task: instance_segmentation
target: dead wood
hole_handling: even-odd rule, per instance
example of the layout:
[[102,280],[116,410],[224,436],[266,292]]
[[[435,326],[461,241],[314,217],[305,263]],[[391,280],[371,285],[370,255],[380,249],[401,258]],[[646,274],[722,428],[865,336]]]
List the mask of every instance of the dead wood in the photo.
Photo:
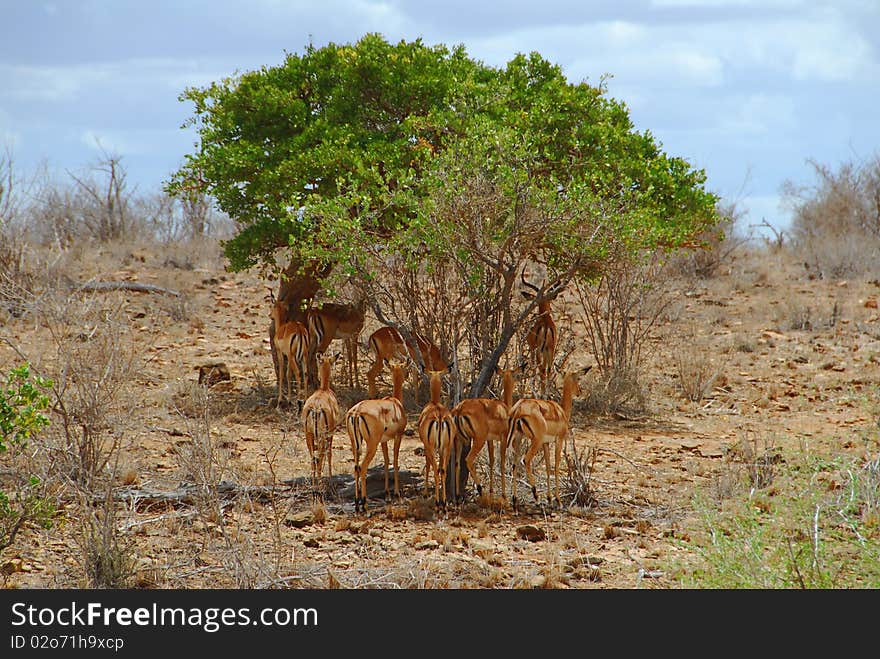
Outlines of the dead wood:
[[96,291],[100,292],[104,291],[125,290],[140,292],[154,293],[176,297],[180,297],[180,292],[153,285],[136,282],[110,282],[85,282],[77,285],[77,291]]

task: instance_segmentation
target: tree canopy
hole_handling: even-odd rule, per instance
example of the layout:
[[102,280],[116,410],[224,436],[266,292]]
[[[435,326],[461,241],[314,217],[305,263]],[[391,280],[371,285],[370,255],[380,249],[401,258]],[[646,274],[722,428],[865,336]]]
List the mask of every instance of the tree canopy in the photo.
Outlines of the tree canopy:
[[[576,276],[600,272],[606,260],[647,248],[681,246],[715,223],[717,197],[704,189],[705,173],[683,159],[666,155],[650,132],[636,132],[625,105],[607,96],[605,84],[569,83],[560,67],[536,53],[517,55],[503,67],[491,67],[468,56],[463,47],[429,46],[420,41],[389,43],[379,34],[368,34],[353,44],[309,45],[302,54],[287,53],[282,64],[242,74],[182,93],[181,100],[194,102],[199,143],[167,185],[170,191],[196,190],[210,194],[240,228],[224,245],[231,271],[260,266],[275,267],[280,249],[298,264],[333,264],[380,299],[393,299],[403,271],[419,271],[423,278],[410,294],[429,289],[434,296],[455,295],[459,308],[478,300],[488,303],[486,322],[493,326],[473,365],[484,377],[539,299],[512,318],[513,282],[527,261],[545,264],[548,275],[538,298],[549,296]],[[427,279],[443,271],[444,286],[427,285]],[[390,319],[419,325],[418,314]],[[383,320],[383,308],[377,303],[374,308]]]

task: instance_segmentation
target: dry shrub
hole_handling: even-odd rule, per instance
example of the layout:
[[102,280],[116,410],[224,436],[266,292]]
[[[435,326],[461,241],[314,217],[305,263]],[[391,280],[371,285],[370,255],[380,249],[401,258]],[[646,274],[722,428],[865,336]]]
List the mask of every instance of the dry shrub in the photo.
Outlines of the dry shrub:
[[79,532],[76,538],[80,551],[78,559],[85,576],[86,587],[116,589],[129,587],[135,572],[136,562],[133,542],[129,539],[125,538],[117,526],[117,510],[112,495],[112,490],[108,488],[95,507],[84,498],[79,507]]
[[841,308],[839,302],[835,301],[830,309],[822,311],[794,300],[787,299],[777,313],[776,322],[782,330],[812,331],[830,329],[836,326],[841,317]]
[[562,476],[562,483],[560,489],[561,498],[569,504],[583,508],[592,508],[598,505],[598,501],[592,486],[592,476],[596,459],[598,455],[598,449],[594,447],[586,447],[578,451],[572,439],[569,449],[564,453],[566,468]]
[[87,491],[95,491],[103,481],[116,479],[115,470],[126,422],[136,402],[130,394],[133,377],[139,371],[138,350],[135,346],[121,297],[105,294],[101,297],[77,295],[64,296],[46,295],[40,302],[38,310],[48,331],[51,349],[42,351],[43,361],[41,368],[53,381],[53,421],[44,437],[48,473]]
[[25,244],[20,238],[0,224],[0,305],[13,317],[21,317],[27,307],[27,300],[31,298],[36,287],[36,279]]
[[803,262],[811,278],[823,279],[852,277],[875,272],[880,268],[880,155],[861,163],[845,162],[835,171],[827,166],[810,160],[818,181],[811,186],[797,186],[787,181],[783,188],[783,195],[793,211],[791,230],[793,250]]
[[667,272],[659,256],[655,254],[638,261],[621,259],[607,268],[595,282],[577,282],[576,289],[582,311],[581,321],[586,330],[589,347],[597,362],[599,373],[598,380],[587,395],[584,403],[589,411],[604,413],[619,412],[629,414],[639,414],[647,410],[647,394],[643,382],[643,370],[650,342],[667,313],[674,299]]
[[693,402],[699,402],[711,394],[716,382],[723,373],[724,367],[707,354],[707,350],[699,346],[690,345],[679,350],[674,357],[677,376],[680,389],[687,399]]
[[680,249],[669,263],[670,271],[687,280],[712,278],[720,272],[723,266],[728,265],[736,252],[748,242],[748,237],[738,234],[736,228],[743,215],[736,202],[719,205],[716,209],[720,218],[719,222],[696,236],[694,242],[697,246]]
[[738,494],[745,488],[764,489],[774,482],[777,472],[777,467],[782,457],[771,438],[742,436],[738,442],[728,447],[720,468],[713,476],[713,493],[718,504]]

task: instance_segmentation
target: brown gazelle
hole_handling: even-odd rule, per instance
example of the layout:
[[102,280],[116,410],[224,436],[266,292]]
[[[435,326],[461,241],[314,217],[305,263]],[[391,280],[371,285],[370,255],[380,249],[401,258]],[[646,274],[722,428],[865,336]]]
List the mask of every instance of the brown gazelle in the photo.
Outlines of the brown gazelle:
[[286,319],[286,304],[281,300],[276,300],[273,293],[271,298],[272,308],[270,315],[274,323],[275,331],[273,339],[273,349],[276,355],[278,366],[278,376],[277,380],[278,394],[277,405],[281,404],[284,381],[287,381],[287,399],[291,400],[292,375],[296,375],[297,395],[305,388],[305,361],[307,354],[309,341],[308,332],[305,326],[298,321]]
[[[455,440],[455,467],[457,472],[460,465],[459,453],[464,441],[471,445],[465,460],[469,474],[476,484],[478,495],[482,495],[482,482],[476,470],[476,461],[483,447],[488,445],[489,461],[489,492],[491,497],[494,490],[494,442],[500,443],[500,454],[502,497],[505,491],[505,465],[507,445],[505,441],[508,431],[508,416],[512,401],[514,382],[513,377],[514,369],[498,369],[497,373],[502,377],[503,396],[501,400],[489,398],[471,398],[463,400],[451,410],[457,433]],[[456,472],[454,481],[457,485],[460,481]]]
[[574,395],[581,393],[579,378],[593,367],[589,366],[582,369],[570,372],[564,376],[561,402],[531,398],[521,399],[511,408],[509,418],[509,428],[506,444],[513,445],[515,458],[514,462],[512,499],[514,510],[517,504],[516,486],[519,463],[519,439],[524,436],[530,444],[522,460],[536,502],[538,497],[531,466],[531,462],[539,450],[543,450],[543,456],[546,468],[547,500],[551,503],[550,476],[551,468],[549,450],[549,444],[554,443],[555,453],[553,467],[555,487],[553,491],[555,502],[559,505],[559,468],[565,439],[569,431],[570,417]]
[[[372,398],[377,397],[376,378],[383,368],[383,364],[389,363],[393,359],[404,359],[408,357],[412,362],[417,362],[414,347],[406,342],[398,330],[389,326],[383,326],[372,333],[368,340],[368,344],[374,355],[374,361],[367,373],[368,389],[368,395]],[[426,372],[436,371],[442,374],[448,370],[448,364],[441,354],[439,348],[417,332],[414,336],[422,356]]]
[[[389,496],[388,449],[387,441],[394,440],[394,495],[399,496],[399,484],[398,461],[400,445],[406,426],[406,415],[402,400],[402,395],[405,362],[395,360],[389,364],[392,371],[393,395],[388,397],[362,400],[351,408],[346,415],[346,425],[350,440],[354,459],[355,501],[355,511],[367,511],[366,473],[380,443],[382,448],[385,468],[385,488],[386,500]],[[363,449],[363,460],[360,456]]]
[[425,457],[425,496],[429,494],[429,472],[434,478],[434,492],[436,506],[445,507],[448,499],[446,488],[446,474],[451,454],[455,431],[453,419],[447,407],[440,402],[441,392],[441,371],[429,371],[430,381],[431,400],[425,405],[420,414],[417,426],[419,436],[423,444]]
[[327,462],[329,481],[332,477],[332,438],[339,421],[339,406],[337,398],[330,386],[331,369],[340,356],[340,352],[333,355],[328,354],[317,354],[319,377],[319,386],[305,401],[301,415],[305,438],[311,459],[311,469],[313,494],[318,497],[317,484],[322,475],[324,458]]
[[[544,299],[539,300],[537,318],[528,331],[526,337],[530,360],[536,372],[540,385],[541,396],[547,396],[547,384],[555,356],[558,336],[556,325],[551,315],[551,302],[557,297],[553,295]],[[539,289],[533,284],[527,282],[523,273],[522,282],[524,286],[533,290],[535,295],[523,293],[524,297],[532,298],[538,295]]]
[[333,339],[340,339],[344,341],[348,363],[348,386],[357,386],[359,378],[357,360],[357,340],[363,328],[366,308],[366,297],[361,297],[354,304],[324,303],[320,309],[309,309],[307,313],[307,322],[309,334],[309,346],[310,356],[325,352]]

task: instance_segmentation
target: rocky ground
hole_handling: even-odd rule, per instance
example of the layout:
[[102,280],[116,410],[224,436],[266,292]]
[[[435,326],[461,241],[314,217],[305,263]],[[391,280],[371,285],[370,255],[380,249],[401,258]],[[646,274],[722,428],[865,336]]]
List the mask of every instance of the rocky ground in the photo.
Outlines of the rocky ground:
[[[238,587],[599,588],[676,588],[676,569],[685,569],[692,557],[686,541],[700,529],[692,497],[717,495],[736,459],[750,450],[756,455],[806,443],[834,452],[866,450],[853,436],[876,423],[872,406],[879,378],[878,282],[812,280],[783,254],[744,255],[710,280],[672,283],[676,301],[657,330],[646,374],[650,413],[598,416],[576,402],[572,419],[573,444],[592,505],[549,511],[530,504],[516,512],[498,500],[470,498],[460,509],[439,513],[420,492],[424,458],[417,434],[405,436],[400,455],[404,494],[402,501],[370,500],[370,515],[355,515],[348,486],[353,463],[347,435],[338,430],[333,446],[334,489],[322,509],[311,505],[308,456],[295,407],[275,408],[276,389],[267,336],[269,307],[266,284],[256,273],[227,274],[217,256],[181,266],[155,250],[135,251],[85,260],[77,278],[140,283],[180,291],[181,297],[129,290],[95,292],[92,303],[123,315],[137,368],[107,432],[121,441],[116,496],[129,495],[116,512],[115,527],[135,558],[133,586],[172,588]],[[2,557],[7,587],[66,588],[83,584],[80,508],[68,499],[51,531],[26,527]],[[0,364],[7,371],[26,353],[37,364],[52,361],[51,324],[26,316],[5,318]],[[578,345],[572,363],[593,363],[572,299],[559,311]],[[680,366],[702,367],[709,385],[700,400],[690,400],[682,393]],[[223,361],[232,377],[204,392],[197,383],[199,365]],[[343,409],[366,395],[365,383],[353,390],[342,385],[342,372],[333,375]],[[225,481],[226,490],[199,493],[192,483]],[[408,396],[409,428],[414,429],[420,407]],[[539,459],[535,469],[542,492],[544,467]],[[381,451],[373,462],[381,479]],[[596,369],[583,379],[587,390]],[[361,374],[370,361],[363,351]]]

